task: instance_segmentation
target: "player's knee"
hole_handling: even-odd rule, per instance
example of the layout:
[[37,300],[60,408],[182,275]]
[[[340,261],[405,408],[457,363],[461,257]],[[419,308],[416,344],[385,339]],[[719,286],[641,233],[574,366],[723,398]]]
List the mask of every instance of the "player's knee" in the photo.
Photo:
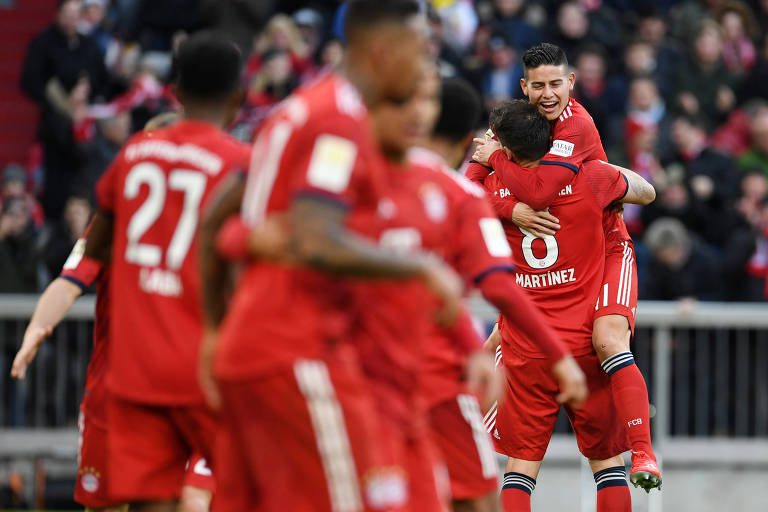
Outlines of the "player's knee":
[[625,316],[617,315],[606,315],[595,320],[593,327],[593,345],[598,356],[601,361],[609,357],[618,353],[628,351],[631,334],[628,321]]

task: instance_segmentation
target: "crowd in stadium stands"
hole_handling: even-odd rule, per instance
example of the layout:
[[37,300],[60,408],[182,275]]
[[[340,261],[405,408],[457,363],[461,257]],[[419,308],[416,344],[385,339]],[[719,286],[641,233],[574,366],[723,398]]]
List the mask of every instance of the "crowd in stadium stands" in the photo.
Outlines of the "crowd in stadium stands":
[[[427,12],[432,31],[430,43],[443,76],[464,76],[482,93],[487,108],[521,95],[521,52],[540,41],[550,41],[564,48],[577,76],[575,96],[592,114],[611,161],[630,167],[654,184],[658,192],[656,203],[644,208],[626,206],[624,219],[637,243],[641,299],[766,300],[768,264],[768,36],[768,1],[658,0],[640,3],[623,0],[526,1],[518,0],[433,0]],[[35,292],[58,272],[69,248],[83,230],[93,204],[92,187],[126,139],[155,114],[179,108],[169,86],[174,76],[173,51],[190,32],[206,28],[228,34],[248,57],[244,83],[248,96],[232,133],[249,141],[268,112],[296,87],[340,63],[344,47],[337,37],[339,1],[215,0],[70,0],[61,3],[54,23],[30,43],[22,74],[21,89],[40,106],[39,145],[26,169],[11,163],[2,172],[2,211],[0,223],[0,292]]]

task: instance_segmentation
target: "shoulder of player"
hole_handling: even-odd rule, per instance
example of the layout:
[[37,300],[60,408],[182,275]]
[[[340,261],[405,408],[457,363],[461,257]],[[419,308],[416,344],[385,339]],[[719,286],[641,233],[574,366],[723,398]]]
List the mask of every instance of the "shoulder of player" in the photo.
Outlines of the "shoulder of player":
[[338,74],[329,73],[307,84],[283,102],[280,108],[281,112],[286,115],[296,124],[312,119],[314,123],[338,119],[348,118],[356,122],[363,122],[367,119],[368,111],[357,89],[349,82]]
[[447,168],[444,163],[430,165],[425,162],[412,162],[412,164],[423,172],[426,178],[430,178],[434,180],[444,188],[449,195],[461,197],[467,196],[481,198],[486,196],[484,189],[467,178],[452,170]]
[[554,125],[553,135],[556,137],[560,134],[580,134],[585,130],[596,130],[594,122],[590,115],[583,108],[575,109],[568,105]]

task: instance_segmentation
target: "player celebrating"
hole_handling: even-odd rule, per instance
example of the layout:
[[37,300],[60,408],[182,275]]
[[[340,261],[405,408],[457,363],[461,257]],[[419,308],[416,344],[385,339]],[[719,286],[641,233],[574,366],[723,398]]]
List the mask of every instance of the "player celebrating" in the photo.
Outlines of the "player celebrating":
[[[631,506],[620,453],[628,448],[628,440],[615,409],[606,373],[600,372],[596,357],[591,348],[591,324],[590,301],[584,298],[596,295],[603,274],[605,245],[600,221],[604,209],[615,200],[645,204],[652,199],[652,188],[634,173],[623,174],[611,165],[596,161],[585,163],[574,181],[552,204],[552,212],[565,221],[555,241],[537,245],[531,233],[505,221],[505,230],[512,246],[521,248],[515,255],[517,282],[541,308],[549,323],[565,338],[587,376],[591,395],[581,410],[566,409],[576,434],[580,451],[589,459],[598,487],[598,511],[629,510]],[[501,322],[502,350],[510,384],[505,403],[498,410],[496,439],[497,449],[509,456],[502,497],[506,510],[530,510],[530,495],[560,407],[554,401],[551,385],[538,368],[541,355],[504,317]],[[506,157],[515,158],[522,167],[536,166],[549,147],[549,123],[533,106],[521,101],[507,102],[497,109],[495,127]],[[483,180],[486,189],[500,197],[511,198],[499,176],[494,173]]]
[[232,169],[246,167],[250,149],[221,131],[233,120],[243,95],[240,88],[241,54],[231,42],[200,32],[181,45],[177,59],[179,73],[177,94],[184,107],[184,115],[176,124],[132,137],[97,184],[98,210],[87,238],[86,256],[108,262],[111,250],[110,337],[107,378],[107,416],[110,473],[118,472],[121,477],[110,483],[110,494],[132,504],[134,510],[176,510],[186,463],[194,450],[208,454],[216,431],[216,421],[206,406],[195,376],[202,325],[200,313],[195,240],[200,209],[213,187]]
[[[496,198],[495,205],[500,216],[513,220],[537,238],[550,241],[558,227],[557,220],[546,212],[536,214],[532,210],[544,210],[573,179],[582,161],[607,159],[592,119],[583,107],[569,96],[575,80],[574,74],[568,72],[568,64],[564,52],[555,45],[544,43],[527,50],[523,56],[525,76],[521,81],[523,92],[551,123],[554,140],[548,153],[536,172],[519,172],[519,167],[500,152],[498,143],[494,141],[478,148],[474,157],[482,163],[491,165],[506,187],[519,202]],[[630,340],[634,327],[637,299],[637,271],[633,245],[620,214],[606,209],[603,220],[606,243],[605,274],[594,317],[593,346],[604,370],[610,378],[612,392],[632,445],[631,482],[648,490],[660,486],[661,478],[651,444],[649,425],[647,387],[629,349]],[[488,171],[477,169],[481,175]]]
[[201,377],[215,403],[218,395],[209,378],[211,361],[218,381],[224,431],[221,453],[227,453],[221,481],[227,481],[229,510],[241,510],[256,502],[265,510],[316,510],[351,511],[402,504],[405,494],[401,473],[381,469],[375,451],[381,449],[373,432],[375,416],[363,382],[347,348],[339,344],[350,321],[347,285],[336,274],[420,279],[441,297],[448,319],[454,317],[459,304],[460,282],[435,256],[407,254],[381,248],[346,229],[347,217],[362,209],[376,208],[383,180],[383,164],[370,132],[368,109],[386,101],[401,102],[410,98],[419,78],[420,62],[425,53],[424,27],[418,4],[412,0],[360,0],[349,3],[345,29],[348,46],[342,73],[331,73],[292,95],[266,121],[258,137],[242,203],[242,217],[250,228],[260,228],[268,216],[284,216],[294,265],[263,260],[250,263],[242,275],[217,339],[215,332],[223,311],[211,236],[239,197],[235,181],[213,206],[204,223],[204,262],[207,319],[211,330],[201,356]]

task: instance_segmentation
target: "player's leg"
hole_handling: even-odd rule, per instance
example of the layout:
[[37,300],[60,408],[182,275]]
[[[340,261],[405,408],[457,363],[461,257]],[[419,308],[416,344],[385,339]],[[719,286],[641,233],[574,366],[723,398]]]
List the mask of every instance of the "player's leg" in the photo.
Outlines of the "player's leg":
[[630,350],[630,338],[634,328],[634,319],[637,303],[637,270],[634,255],[634,246],[626,240],[620,244],[615,244],[607,249],[604,283],[597,301],[593,331],[593,345],[605,373],[609,376],[616,406],[632,445],[632,462],[631,481],[647,490],[660,485],[661,477],[651,443],[647,386]]
[[181,498],[179,506],[179,512],[207,512],[209,511],[212,498],[215,487],[215,483],[212,472],[204,458],[196,453],[190,460],[188,465],[184,483],[181,494]]
[[623,512],[631,510],[631,501],[624,468],[624,461],[620,454],[630,448],[628,437],[616,408],[609,377],[602,371],[597,358],[593,353],[576,357],[577,362],[586,376],[590,394],[583,406],[578,409],[565,408],[575,433],[579,449],[583,455],[589,459],[598,489],[598,512]]
[[593,473],[597,490],[597,512],[617,512],[632,511],[631,498],[627,482],[624,460],[621,455],[617,455],[607,459],[589,459],[589,463]]
[[75,501],[84,506],[86,511],[99,512],[127,512],[127,504],[122,504],[107,494],[109,478],[107,436],[108,431],[105,425],[100,425],[92,421],[82,408],[78,419],[79,439],[78,462],[78,471],[75,490]]
[[494,431],[492,436],[497,452],[509,456],[502,484],[501,497],[502,507],[505,512],[530,512],[530,501],[540,466],[550,440],[560,407],[556,400],[558,386],[550,372],[549,360],[529,358],[510,352],[504,354],[504,365],[507,371],[507,387],[502,400],[499,404]]
[[429,418],[432,429],[432,437],[445,462],[449,477],[454,510],[477,511],[477,512],[497,510],[498,497],[497,495],[499,470],[491,439],[486,431],[478,402],[475,396],[470,394],[460,394],[452,399],[432,407],[429,412]]

